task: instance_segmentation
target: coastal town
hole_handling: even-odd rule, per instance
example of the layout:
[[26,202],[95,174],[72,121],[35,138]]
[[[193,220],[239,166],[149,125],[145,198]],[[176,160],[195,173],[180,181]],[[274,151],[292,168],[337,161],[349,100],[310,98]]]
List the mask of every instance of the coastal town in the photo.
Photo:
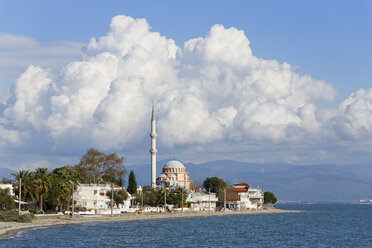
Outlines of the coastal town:
[[[20,171],[14,174],[15,180],[0,184],[0,189],[8,192],[14,200],[15,209],[18,209],[20,214],[32,212],[39,216],[48,215],[88,215],[113,215],[129,213],[163,213],[180,211],[184,212],[207,211],[213,212],[218,211],[261,210],[264,205],[264,195],[261,189],[253,187],[246,182],[236,182],[232,185],[228,185],[224,180],[216,177],[207,178],[201,186],[193,185],[186,168],[181,161],[171,160],[164,165],[160,174],[156,178],[156,156],[157,152],[156,145],[156,127],[155,110],[153,104],[151,119],[151,149],[150,186],[137,186],[133,171],[129,173],[128,188],[123,187],[118,180],[114,179],[114,173],[107,177],[108,171],[115,171],[122,176],[122,159],[111,154],[104,157],[104,154],[92,149],[88,150],[87,154],[82,157],[80,163],[72,168],[64,167],[58,168],[48,174],[47,168],[38,168],[33,174],[38,181],[32,186],[42,189],[32,196],[29,178],[32,172],[26,171]],[[61,189],[61,182],[51,182],[46,176],[52,177],[67,178],[64,182],[67,189],[63,197],[57,194],[55,186]],[[108,157],[119,164],[119,167],[107,167],[94,172],[86,170],[96,164],[111,164]],[[94,175],[87,180],[79,181],[84,174]],[[275,204],[276,199],[268,201]],[[4,202],[2,208],[7,209]]]
[[372,247],[372,69],[372,1],[192,1],[96,1],[34,1],[0,0],[0,248],[43,247],[63,248],[68,247],[122,247],[141,248],[174,247],[180,248],[199,247],[217,248],[224,247]]

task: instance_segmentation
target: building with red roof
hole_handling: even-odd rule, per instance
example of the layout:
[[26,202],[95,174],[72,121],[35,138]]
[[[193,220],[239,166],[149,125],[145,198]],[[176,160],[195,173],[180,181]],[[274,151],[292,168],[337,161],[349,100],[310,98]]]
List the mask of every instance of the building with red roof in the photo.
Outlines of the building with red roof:
[[252,186],[247,183],[243,182],[238,183],[234,184],[234,187],[227,190],[226,201],[227,208],[238,209],[236,210],[254,209],[258,209],[262,208],[263,202],[263,195],[260,189],[251,187]]

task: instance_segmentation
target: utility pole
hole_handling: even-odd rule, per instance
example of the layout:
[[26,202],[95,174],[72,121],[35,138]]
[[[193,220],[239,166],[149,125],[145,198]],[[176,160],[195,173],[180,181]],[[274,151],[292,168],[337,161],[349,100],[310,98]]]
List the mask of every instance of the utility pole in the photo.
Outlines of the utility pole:
[[165,205],[165,209],[166,207],[166,188],[164,183],[164,193]]
[[19,202],[19,207],[18,205],[19,209],[19,216],[21,213],[21,196],[22,192],[21,194],[22,190],[21,188],[22,182],[22,178],[20,178],[19,183],[19,200],[18,198]]
[[183,188],[181,192],[182,198],[182,213],[183,211],[184,206],[183,193]]
[[209,189],[209,211],[211,211],[211,207],[210,194],[210,187]]
[[111,183],[111,218],[113,215],[113,197],[114,199],[113,190],[113,183]]
[[226,211],[226,189],[224,189],[224,208]]
[[144,194],[143,190],[144,191],[142,187],[141,196],[141,208],[143,208],[143,192]]
[[72,185],[72,219],[74,219],[74,183],[72,182],[71,181]]
[[264,182],[263,171],[263,167],[262,170],[262,194],[265,192],[264,187]]

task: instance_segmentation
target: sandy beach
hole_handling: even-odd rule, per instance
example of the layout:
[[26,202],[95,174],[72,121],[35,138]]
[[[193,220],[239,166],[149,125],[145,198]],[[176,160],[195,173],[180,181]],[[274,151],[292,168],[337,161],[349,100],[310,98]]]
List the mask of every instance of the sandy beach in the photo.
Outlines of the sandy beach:
[[73,220],[70,216],[63,215],[59,216],[39,216],[35,217],[32,223],[1,222],[0,223],[0,237],[2,238],[18,230],[35,228],[59,226],[65,225],[80,224],[96,222],[115,222],[138,221],[151,220],[168,219],[181,218],[204,217],[213,216],[236,215],[270,214],[289,213],[298,213],[304,211],[272,209],[266,210],[248,211],[237,211],[215,212],[202,211],[198,212],[185,212],[163,213],[143,213],[139,214],[133,213],[129,213],[111,216],[109,215],[95,215],[75,216]]

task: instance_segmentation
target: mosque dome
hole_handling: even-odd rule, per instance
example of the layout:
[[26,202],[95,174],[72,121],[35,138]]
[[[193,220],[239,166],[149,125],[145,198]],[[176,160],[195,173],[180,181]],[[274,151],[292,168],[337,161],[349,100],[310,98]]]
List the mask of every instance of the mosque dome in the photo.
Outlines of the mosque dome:
[[174,160],[170,160],[172,161],[167,162],[165,166],[162,168],[185,168],[183,164],[181,162]]

